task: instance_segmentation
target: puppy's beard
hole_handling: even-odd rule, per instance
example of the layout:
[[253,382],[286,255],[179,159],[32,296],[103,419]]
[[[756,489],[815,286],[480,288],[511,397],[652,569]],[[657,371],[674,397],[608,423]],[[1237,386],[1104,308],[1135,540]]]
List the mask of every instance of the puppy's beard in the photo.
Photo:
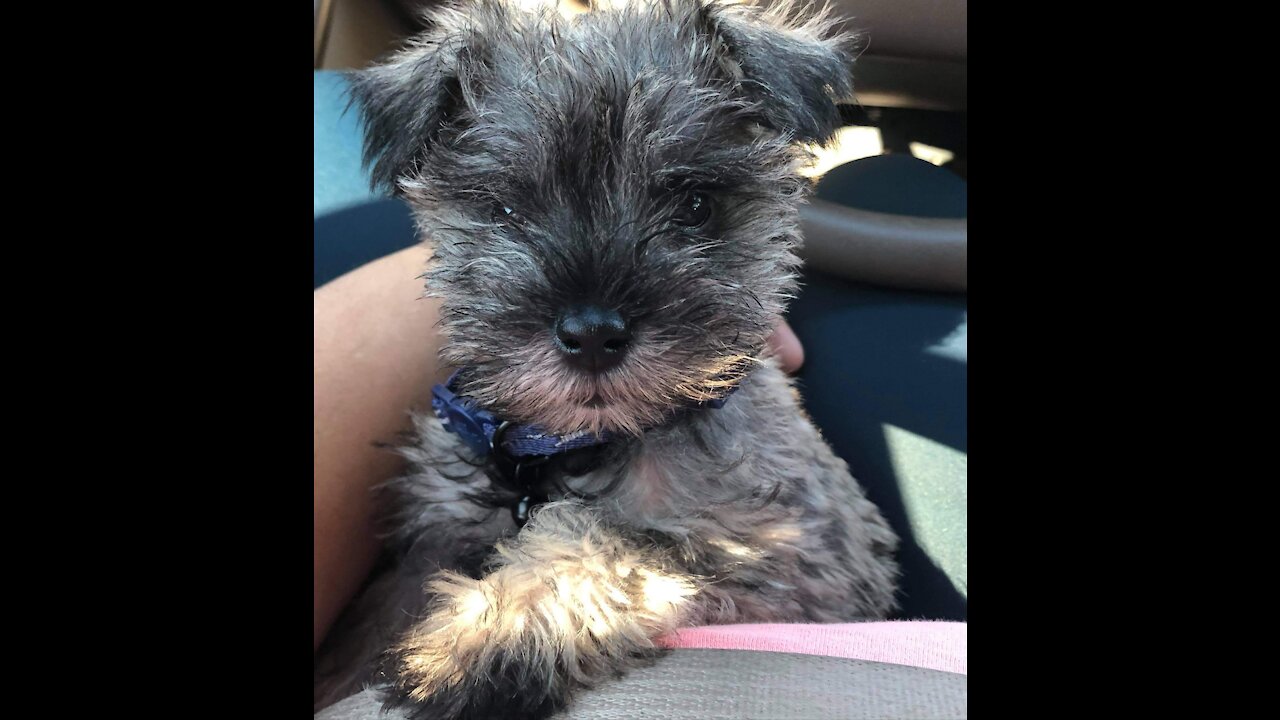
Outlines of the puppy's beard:
[[463,392],[510,420],[534,424],[556,433],[607,431],[635,435],[666,421],[673,411],[697,402],[721,397],[757,363],[753,354],[727,352],[716,356],[692,357],[676,350],[677,343],[638,339],[618,365],[601,374],[585,373],[566,364],[547,336],[532,343],[500,361],[473,364],[474,370],[465,377]]

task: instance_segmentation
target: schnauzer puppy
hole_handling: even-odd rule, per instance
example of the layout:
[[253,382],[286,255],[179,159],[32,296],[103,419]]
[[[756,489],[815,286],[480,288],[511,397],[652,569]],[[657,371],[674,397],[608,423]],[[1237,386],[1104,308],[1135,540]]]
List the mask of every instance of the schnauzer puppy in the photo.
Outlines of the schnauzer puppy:
[[683,626],[743,622],[836,622],[883,617],[895,607],[896,536],[807,418],[789,382],[765,348],[797,286],[798,208],[810,184],[798,171],[810,157],[804,145],[828,140],[841,123],[837,102],[852,95],[853,43],[824,12],[783,2],[766,9],[714,0],[636,0],[566,20],[552,10],[528,13],[506,0],[471,0],[431,13],[432,27],[387,63],[352,75],[354,101],[362,112],[372,179],[407,200],[433,256],[426,275],[427,294],[440,298],[445,361],[461,370],[434,394],[433,413],[418,416],[407,448],[408,473],[384,487],[387,562],[334,629],[322,661],[321,705],[374,683],[414,718],[546,717],[578,693],[656,655],[658,638]]

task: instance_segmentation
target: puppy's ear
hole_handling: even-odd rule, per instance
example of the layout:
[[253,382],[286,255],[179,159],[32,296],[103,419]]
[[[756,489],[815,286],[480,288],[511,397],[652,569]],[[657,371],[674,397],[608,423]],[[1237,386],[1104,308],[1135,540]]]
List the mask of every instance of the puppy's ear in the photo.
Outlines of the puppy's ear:
[[[485,43],[476,23],[497,18],[484,18],[478,13],[466,16],[454,9],[446,7],[429,13],[430,29],[413,39],[409,46],[383,63],[364,70],[347,73],[353,103],[358,106],[364,125],[364,165],[370,169],[372,186],[399,193],[398,181],[415,175],[431,146],[450,128],[456,129],[466,123],[466,112],[483,80],[478,75],[484,68]],[[484,2],[485,9],[500,13],[499,4]]]
[[859,51],[860,39],[857,34],[840,31],[828,8],[803,0],[779,0],[766,9],[754,5],[730,3],[723,0],[697,0],[701,5],[701,25],[713,38],[712,42],[721,68],[759,108],[761,124],[779,132],[790,133],[799,141],[826,143],[842,124],[838,104],[853,98],[852,65]]

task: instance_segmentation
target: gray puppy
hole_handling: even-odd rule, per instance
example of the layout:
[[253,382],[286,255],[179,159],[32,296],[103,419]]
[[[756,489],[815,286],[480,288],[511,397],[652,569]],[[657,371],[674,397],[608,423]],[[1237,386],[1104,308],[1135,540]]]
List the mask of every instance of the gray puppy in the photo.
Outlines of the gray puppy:
[[407,449],[410,471],[384,488],[388,561],[334,629],[317,664],[320,706],[374,682],[415,718],[544,717],[567,705],[574,694],[657,654],[656,639],[682,626],[735,622],[830,622],[883,617],[894,608],[896,536],[804,414],[794,389],[764,348],[797,285],[798,207],[810,185],[797,171],[809,157],[802,143],[827,141],[841,122],[836,102],[851,95],[852,41],[821,11],[779,2],[767,10],[713,0],[639,0],[564,20],[552,10],[529,13],[501,0],[475,0],[432,12],[432,28],[388,62],[352,77],[374,180],[407,200],[434,255],[427,273],[427,293],[440,298],[446,361],[465,370],[436,395],[435,414],[420,416]]

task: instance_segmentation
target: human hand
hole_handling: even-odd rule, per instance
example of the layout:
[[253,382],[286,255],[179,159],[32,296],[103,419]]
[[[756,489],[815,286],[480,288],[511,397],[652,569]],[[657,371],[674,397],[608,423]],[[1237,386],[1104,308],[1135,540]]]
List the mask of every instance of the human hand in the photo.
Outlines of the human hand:
[[783,370],[788,373],[793,373],[801,367],[804,361],[804,353],[802,345],[794,332],[784,320],[780,322],[768,341],[769,345],[773,351],[774,355],[778,357]]

